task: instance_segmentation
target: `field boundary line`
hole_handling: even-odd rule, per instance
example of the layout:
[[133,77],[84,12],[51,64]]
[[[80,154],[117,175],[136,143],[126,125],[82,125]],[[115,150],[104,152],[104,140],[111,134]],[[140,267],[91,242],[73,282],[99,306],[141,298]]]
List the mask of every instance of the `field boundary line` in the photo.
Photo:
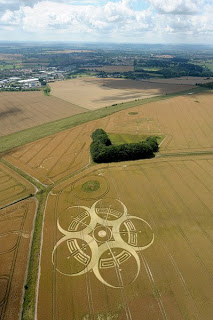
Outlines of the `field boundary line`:
[[[7,159],[7,160],[0,158],[0,163],[2,163],[6,165],[9,168],[14,171],[23,178],[29,183],[31,183],[37,190],[38,192],[38,188],[41,188],[41,186],[46,188],[50,186],[44,184],[39,180],[31,175],[27,172],[20,168],[16,166]],[[27,178],[27,177],[31,177],[29,178],[33,180],[32,181],[28,179]],[[38,183],[38,187],[37,185]]]
[[[32,229],[31,234],[31,238],[30,240],[28,253],[27,264],[25,274],[24,281],[24,285],[26,284],[27,280],[29,266],[31,253],[31,250],[33,242],[33,236],[36,224],[36,218],[39,205],[39,203],[38,198],[37,200],[35,196],[34,199],[36,203],[35,213],[34,216]],[[21,304],[20,310],[19,319],[20,320],[22,319],[23,309],[24,298],[25,294],[25,289],[23,285],[22,295]]]
[[38,301],[39,286],[41,273],[41,254],[43,246],[43,238],[44,222],[46,214],[46,210],[47,204],[49,197],[50,194],[51,196],[51,190],[50,190],[47,196],[44,209],[43,212],[43,218],[41,230],[40,248],[39,253],[39,258],[38,271],[36,285],[35,302],[35,308],[34,315],[34,319],[37,320]]
[[[50,93],[49,97],[53,97],[54,99],[58,99],[59,100],[67,103],[71,105],[72,106],[76,107],[77,108],[78,108],[82,109],[86,111],[90,110],[86,108],[81,106],[82,105],[78,105],[74,103],[68,101],[58,97],[52,94],[51,95],[51,90]],[[80,112],[83,113],[85,112]]]
[[193,151],[191,152],[185,152],[169,153],[161,153],[157,154],[155,158],[161,158],[165,157],[165,158],[169,157],[186,156],[196,156],[209,155],[213,155],[213,151]]
[[[35,225],[34,231],[32,239],[32,243],[27,274],[26,285],[29,279],[31,290],[28,294],[26,290],[23,302],[22,315],[22,319],[35,319],[35,311],[37,307],[36,303],[37,301],[37,293],[38,287],[37,287],[39,271],[40,257],[41,244],[41,240],[43,236],[42,230],[45,213],[46,203],[47,198],[51,190],[48,190],[48,194],[43,193],[40,199],[39,197],[38,203],[38,207],[36,216]],[[33,273],[33,268],[37,269],[36,270],[36,274]],[[39,224],[41,217],[42,221],[41,226]],[[43,209],[43,206],[44,201],[45,199],[45,205]],[[28,300],[29,304],[25,303],[26,300]],[[36,251],[36,246],[38,246],[38,250]],[[32,314],[32,317],[29,316],[29,313]],[[36,260],[36,252],[38,258]],[[38,242],[39,236],[40,238]],[[29,264],[32,263],[32,265]]]
[[[75,103],[73,103],[69,101],[58,97],[52,93],[50,91],[50,95],[49,96],[60,100],[64,102],[68,103],[78,108],[80,108],[84,110],[85,110],[85,112],[91,111],[91,109],[81,106],[83,105],[78,104],[78,105]],[[83,111],[80,113],[84,113]]]
[[31,194],[27,196],[14,201],[4,206],[0,207],[0,210],[4,209],[18,203],[27,199],[32,198],[36,195],[35,194]]
[[[84,123],[103,118],[123,110],[132,108],[138,106],[140,106],[154,102],[165,100],[179,96],[187,94],[190,90],[186,90],[181,92],[165,95],[161,95],[151,98],[147,98],[139,100],[118,104],[115,106],[110,106],[86,112],[68,117],[37,126],[4,136],[0,136],[0,155],[14,148],[19,147],[23,145],[57,133]],[[205,91],[210,91],[205,88],[195,88],[195,93],[201,93]]]

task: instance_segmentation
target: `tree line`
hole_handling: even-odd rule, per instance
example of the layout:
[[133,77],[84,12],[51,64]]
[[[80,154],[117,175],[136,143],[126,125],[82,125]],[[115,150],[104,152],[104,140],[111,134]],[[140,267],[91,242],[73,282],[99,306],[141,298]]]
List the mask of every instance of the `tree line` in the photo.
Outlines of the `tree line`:
[[156,152],[160,149],[156,137],[149,137],[144,141],[136,143],[132,143],[117,145],[113,145],[106,132],[102,129],[97,129],[91,134],[92,142],[90,148],[91,155],[94,162],[98,163],[119,162],[121,161],[136,160],[154,157],[154,152]]

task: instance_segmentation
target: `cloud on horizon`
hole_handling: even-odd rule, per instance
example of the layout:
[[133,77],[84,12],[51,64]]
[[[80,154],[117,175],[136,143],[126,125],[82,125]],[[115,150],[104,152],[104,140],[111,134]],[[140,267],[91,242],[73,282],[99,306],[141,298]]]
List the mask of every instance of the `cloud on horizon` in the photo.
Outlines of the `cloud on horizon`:
[[31,5],[26,5],[30,2],[26,0],[20,0],[18,5],[16,0],[0,0],[0,29],[1,27],[0,40],[8,39],[9,34],[12,40],[29,40],[33,36],[35,40],[79,40],[98,41],[143,42],[194,42],[202,43],[208,40],[211,45],[213,41],[213,3],[209,0],[148,0],[144,1],[142,8],[138,9],[137,4],[139,4],[138,0],[122,0],[118,1],[96,0],[39,1],[37,0],[31,1]]

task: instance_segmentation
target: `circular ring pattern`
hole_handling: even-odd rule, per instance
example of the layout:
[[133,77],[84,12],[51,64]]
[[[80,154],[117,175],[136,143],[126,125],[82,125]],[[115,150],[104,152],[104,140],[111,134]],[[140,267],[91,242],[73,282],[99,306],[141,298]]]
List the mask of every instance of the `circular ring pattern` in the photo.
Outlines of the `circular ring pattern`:
[[[112,288],[121,288],[126,286],[123,280],[123,274],[125,267],[129,270],[130,259],[135,261],[136,268],[133,279],[130,283],[136,280],[140,271],[140,260],[137,252],[150,248],[154,241],[154,235],[151,225],[143,219],[135,216],[129,215],[126,206],[120,200],[116,200],[124,212],[120,212],[110,206],[100,206],[102,200],[98,200],[93,204],[91,208],[84,206],[74,206],[67,209],[58,217],[57,224],[58,230],[64,235],[56,244],[53,249],[52,256],[52,262],[58,272],[66,276],[77,276],[82,275],[92,270],[96,277],[104,284]],[[116,284],[104,279],[104,274],[113,269],[117,278]],[[143,230],[149,233],[149,240],[144,246],[141,242]],[[137,228],[138,224],[144,226],[139,231]]]
[[[73,191],[75,195],[75,197],[81,200],[94,200],[99,199],[106,195],[109,190],[109,185],[107,181],[103,176],[93,175],[91,176],[86,176],[81,178],[75,182],[74,181],[73,187]],[[87,192],[82,188],[85,184],[89,182],[90,181],[97,182],[100,186],[96,191],[94,188],[94,191]]]

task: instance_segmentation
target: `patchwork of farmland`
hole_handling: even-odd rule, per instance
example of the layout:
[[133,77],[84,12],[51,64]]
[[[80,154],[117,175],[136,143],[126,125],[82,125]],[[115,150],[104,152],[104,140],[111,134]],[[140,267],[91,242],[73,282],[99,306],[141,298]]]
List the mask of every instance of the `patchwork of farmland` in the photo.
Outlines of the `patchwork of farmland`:
[[133,135],[161,135],[165,136],[160,148],[160,154],[184,153],[191,152],[191,153],[202,152],[208,153],[213,151],[213,136],[212,125],[213,111],[212,106],[213,96],[210,92],[206,94],[192,95],[188,95],[167,100],[148,104],[121,111],[105,118],[80,125],[76,127],[48,137],[16,149],[8,153],[5,157],[9,161],[23,170],[34,176],[44,184],[51,184],[71,174],[84,167],[90,163],[89,156],[90,134],[97,128],[102,128],[109,133],[127,133]]
[[86,69],[89,70],[100,71],[116,73],[117,72],[125,72],[134,71],[134,66],[132,65],[117,65],[119,66],[113,65],[109,65],[107,66],[108,65],[101,67],[91,67]]
[[[213,111],[212,106],[213,96],[211,92],[181,96],[170,99],[142,105],[121,111],[101,119],[91,121],[11,150],[3,155],[4,160],[40,181],[43,189],[48,194],[45,206],[39,274],[39,285],[30,282],[29,286],[34,286],[37,300],[35,310],[38,320],[74,319],[83,320],[134,320],[188,320],[211,320],[213,306],[213,262],[211,258],[213,246],[212,228],[213,190],[213,133],[212,129]],[[6,207],[0,210],[0,241],[2,245],[0,251],[0,318],[18,320],[24,288],[26,268],[36,203],[33,198],[9,205],[15,201],[26,197],[36,190],[33,186],[5,165],[0,164],[0,207]],[[121,140],[126,138],[131,139],[153,135],[161,136],[160,152],[152,159],[119,163],[103,164],[94,166],[89,157],[90,135],[97,128],[101,128]],[[34,319],[34,312],[30,305],[26,319]],[[116,84],[125,91],[127,83],[121,81]],[[110,91],[111,79],[105,79],[107,87]]]
[[24,293],[24,286],[28,263],[29,253],[32,236],[33,225],[36,209],[36,203],[35,199],[27,199],[16,204],[0,210],[0,319],[4,319],[11,320],[20,319]]
[[100,79],[93,77],[80,79],[81,78],[64,81],[59,81],[51,84],[51,95],[91,110],[96,109],[118,103],[126,102],[138,99],[142,99],[160,95],[189,90],[195,86],[190,84],[189,85],[183,84],[180,85],[164,83],[150,83],[145,81],[141,81],[121,79]]
[[8,135],[8,134],[29,128],[52,121],[60,119],[77,114],[87,111],[83,108],[56,98],[47,96],[44,96],[42,92],[0,92],[0,136]]

